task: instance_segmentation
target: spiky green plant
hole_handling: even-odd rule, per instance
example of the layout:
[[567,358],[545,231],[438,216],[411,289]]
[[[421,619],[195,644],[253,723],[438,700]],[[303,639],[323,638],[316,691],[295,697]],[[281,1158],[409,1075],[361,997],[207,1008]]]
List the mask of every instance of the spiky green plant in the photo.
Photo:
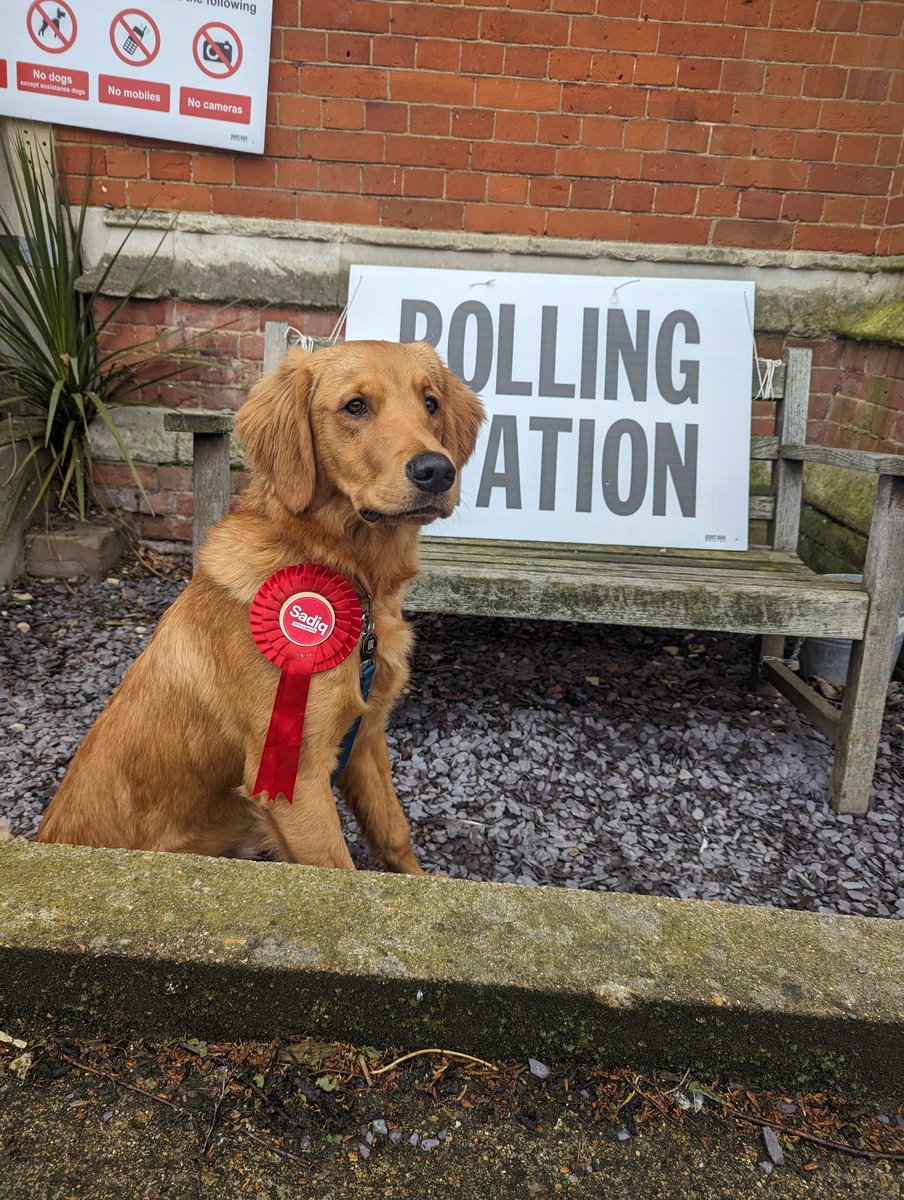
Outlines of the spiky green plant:
[[[105,348],[104,335],[139,287],[141,279],[100,316],[94,306],[125,242],[111,257],[90,291],[81,292],[75,285],[83,270],[82,253],[88,207],[87,190],[80,205],[70,206],[53,158],[43,162],[41,152],[19,139],[10,148],[0,141],[12,189],[11,213],[0,210],[0,408],[14,418],[0,435],[0,445],[26,440],[27,449],[14,465],[10,503],[4,533],[31,499],[30,512],[53,499],[61,506],[75,506],[82,517],[94,496],[89,426],[98,417],[115,439],[140,493],[145,494],[133,461],[110,412],[110,397],[121,399],[140,384],[134,372],[151,342],[127,348]],[[159,382],[185,369],[179,365],[152,379],[141,379],[142,386]]]

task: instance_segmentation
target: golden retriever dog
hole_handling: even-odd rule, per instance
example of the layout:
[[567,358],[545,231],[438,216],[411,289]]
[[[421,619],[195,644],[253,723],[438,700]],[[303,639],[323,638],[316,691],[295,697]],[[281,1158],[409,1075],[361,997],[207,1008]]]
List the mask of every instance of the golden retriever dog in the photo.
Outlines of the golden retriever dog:
[[[381,869],[422,874],[412,850],[409,827],[393,787],[385,735],[386,717],[407,679],[412,636],[401,612],[404,586],[416,573],[419,527],[451,514],[458,497],[460,469],[472,453],[484,413],[479,399],[450,372],[428,345],[362,341],[306,352],[295,349],[253,389],[238,415],[237,430],[251,458],[252,478],[238,509],[214,525],[200,553],[197,573],[163,619],[77,751],[39,829],[38,841],[233,856],[265,851],[289,862],[352,869],[330,785],[341,743],[354,719],[362,718],[350,758],[337,783]],[[365,704],[360,688],[360,642],[340,665],[312,676],[293,803],[251,798],[281,671],[256,648],[249,627],[249,606],[264,580],[287,565],[318,563],[342,575],[364,603],[369,594],[378,642],[372,690]]]

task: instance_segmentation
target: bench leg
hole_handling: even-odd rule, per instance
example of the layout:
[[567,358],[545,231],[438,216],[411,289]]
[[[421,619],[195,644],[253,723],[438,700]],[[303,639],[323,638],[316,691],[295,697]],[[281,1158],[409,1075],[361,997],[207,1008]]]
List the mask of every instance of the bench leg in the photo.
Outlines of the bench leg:
[[229,435],[219,433],[194,433],[193,438],[193,548],[194,566],[197,567],[197,553],[206,538],[209,527],[229,510],[230,487]]
[[864,583],[872,596],[863,641],[853,643],[851,661],[844,696],[831,784],[831,808],[839,813],[863,813],[867,811],[888,687],[891,661],[904,585],[904,478],[881,476],[864,568]]
[[756,636],[753,641],[752,652],[750,689],[758,694],[767,697],[774,697],[779,694],[774,687],[763,679],[760,670],[760,665],[763,659],[768,658],[784,659],[785,635],[768,634]]

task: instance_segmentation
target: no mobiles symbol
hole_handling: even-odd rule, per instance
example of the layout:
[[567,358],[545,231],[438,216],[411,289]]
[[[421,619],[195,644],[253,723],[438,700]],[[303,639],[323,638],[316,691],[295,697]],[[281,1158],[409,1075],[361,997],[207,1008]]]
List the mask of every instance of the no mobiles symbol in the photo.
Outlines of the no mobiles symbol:
[[242,62],[243,52],[241,42],[235,31],[228,25],[218,22],[212,22],[201,27],[196,34],[193,43],[193,54],[197,65],[207,75],[216,79],[225,79],[235,74]]
[[26,20],[30,37],[39,48],[48,53],[59,54],[69,49],[76,39],[78,27],[74,11],[65,0],[36,0],[29,9]]
[[110,41],[117,56],[128,65],[142,67],[151,63],[160,50],[160,33],[159,28],[151,16],[142,10],[129,8],[117,14],[112,21],[110,28]]

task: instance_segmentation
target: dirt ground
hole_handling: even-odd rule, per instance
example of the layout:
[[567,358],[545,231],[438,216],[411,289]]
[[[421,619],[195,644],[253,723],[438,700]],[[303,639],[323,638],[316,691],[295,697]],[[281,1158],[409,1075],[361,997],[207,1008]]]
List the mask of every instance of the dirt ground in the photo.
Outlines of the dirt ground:
[[[563,1068],[532,1061],[489,1063],[437,1049],[411,1055],[304,1040],[217,1046],[196,1042],[151,1044],[137,1040],[74,1039],[57,1030],[23,1037],[28,1046],[0,1045],[0,1195],[3,1200],[197,1200],[222,1197],[315,1200],[381,1198],[423,1200],[455,1193],[456,1200],[502,1198],[590,1200],[743,1200],[767,1196],[776,1200],[870,1200],[900,1198],[904,1184],[904,1109],[838,1094],[755,1091],[721,1079],[702,1084],[690,1077],[643,1077],[629,1071],[602,1072],[575,1065]],[[763,1125],[777,1131],[771,1145],[773,1164]]]

